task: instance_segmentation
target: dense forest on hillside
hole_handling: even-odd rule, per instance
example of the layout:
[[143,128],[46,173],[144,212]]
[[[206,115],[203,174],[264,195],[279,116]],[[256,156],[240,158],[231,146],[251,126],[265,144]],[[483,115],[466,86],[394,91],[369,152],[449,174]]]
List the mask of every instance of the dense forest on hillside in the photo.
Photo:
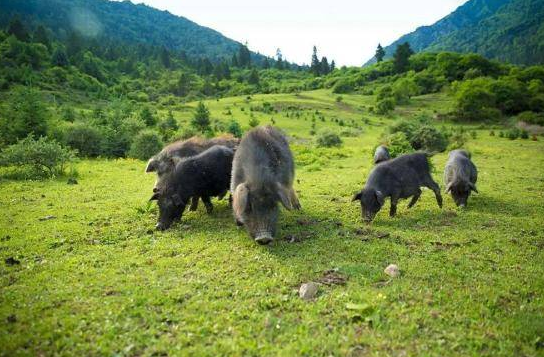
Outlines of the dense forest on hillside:
[[[391,58],[397,46],[406,42],[410,43],[415,52],[433,52],[448,51],[466,53],[477,53],[489,58],[519,64],[542,64],[544,60],[544,0],[472,0],[460,6],[457,10],[430,26],[423,26],[410,33],[403,36],[385,48],[386,58]],[[375,62],[373,58],[369,63]]]

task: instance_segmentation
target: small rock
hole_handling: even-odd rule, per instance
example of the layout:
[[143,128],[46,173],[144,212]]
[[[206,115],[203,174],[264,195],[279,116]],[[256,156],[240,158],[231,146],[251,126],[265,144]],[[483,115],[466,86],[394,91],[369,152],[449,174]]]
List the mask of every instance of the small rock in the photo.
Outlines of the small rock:
[[41,218],[39,218],[39,221],[45,221],[53,219],[57,218],[55,217],[57,216],[49,215]]
[[385,268],[384,271],[387,275],[394,278],[399,276],[400,275],[400,271],[397,265],[395,264],[391,264]]
[[77,185],[78,183],[78,182],[75,178],[72,177],[68,178],[67,183],[67,184],[72,185]]
[[316,295],[318,290],[318,286],[317,284],[313,282],[308,282],[310,283],[305,283],[300,286],[299,291],[299,297],[305,300],[309,300],[313,299]]

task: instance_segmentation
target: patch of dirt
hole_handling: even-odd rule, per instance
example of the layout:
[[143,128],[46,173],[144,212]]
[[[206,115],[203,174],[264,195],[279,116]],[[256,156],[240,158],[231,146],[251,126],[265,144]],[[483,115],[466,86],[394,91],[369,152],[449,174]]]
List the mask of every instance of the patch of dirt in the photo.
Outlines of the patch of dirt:
[[345,285],[347,281],[347,277],[344,275],[340,273],[335,269],[331,269],[333,270],[328,270],[323,273],[323,275],[316,281],[324,285],[330,286],[335,285]]

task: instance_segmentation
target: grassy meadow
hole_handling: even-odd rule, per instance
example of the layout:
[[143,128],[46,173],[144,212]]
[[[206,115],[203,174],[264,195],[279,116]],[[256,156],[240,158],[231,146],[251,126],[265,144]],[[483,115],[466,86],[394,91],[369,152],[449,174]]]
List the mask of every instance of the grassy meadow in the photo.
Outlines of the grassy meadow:
[[[489,135],[489,129],[469,128],[477,134],[465,144],[479,170],[478,190],[464,211],[456,208],[450,196],[445,195],[444,209],[438,209],[433,193],[425,188],[417,205],[409,211],[401,201],[397,218],[388,217],[389,201],[369,227],[362,223],[359,204],[351,203],[352,194],[361,188],[372,167],[372,154],[386,125],[399,118],[425,113],[435,118],[451,109],[450,96],[439,94],[415,97],[410,105],[397,107],[392,118],[375,116],[367,110],[375,104],[375,96],[343,95],[341,101],[328,90],[293,94],[256,95],[205,101],[213,118],[234,118],[247,130],[251,115],[263,125],[274,123],[289,135],[297,166],[295,187],[303,208],[299,213],[282,210],[277,239],[269,246],[258,246],[234,223],[227,201],[214,201],[214,214],[207,215],[202,204],[196,212],[186,212],[181,221],[166,232],[154,231],[158,208],[148,202],[155,177],[144,174],[145,162],[131,159],[83,159],[76,164],[78,185],[68,185],[65,177],[46,181],[20,181],[1,176],[0,189],[0,356],[95,356],[227,356],[544,356],[544,141],[512,140]],[[341,148],[316,148],[311,132],[314,117],[316,130],[327,127],[339,132],[348,130]],[[300,284],[311,281],[321,283],[316,300],[306,302],[297,296]],[[189,124],[196,102],[170,108],[181,126]],[[432,156],[435,180],[443,187],[442,172],[448,152]],[[385,266],[397,263],[402,274],[394,280],[383,273]],[[274,111],[249,110],[269,102]],[[435,120],[438,127],[459,125]]]

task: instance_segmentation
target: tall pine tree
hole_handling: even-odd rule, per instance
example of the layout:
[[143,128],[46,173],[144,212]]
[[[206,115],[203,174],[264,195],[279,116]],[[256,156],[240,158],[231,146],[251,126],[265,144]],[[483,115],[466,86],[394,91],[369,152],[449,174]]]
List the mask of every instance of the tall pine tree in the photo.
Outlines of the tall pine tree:
[[320,62],[317,55],[317,49],[315,45],[313,48],[313,52],[311,60],[310,72],[316,76],[319,76],[320,74]]
[[378,44],[375,54],[376,61],[379,63],[382,61],[383,61],[385,55],[385,51],[381,45],[382,44]]
[[408,42],[398,45],[395,52],[393,57],[394,59],[394,69],[395,73],[403,73],[407,71],[409,66],[409,59],[414,53],[411,48]]

